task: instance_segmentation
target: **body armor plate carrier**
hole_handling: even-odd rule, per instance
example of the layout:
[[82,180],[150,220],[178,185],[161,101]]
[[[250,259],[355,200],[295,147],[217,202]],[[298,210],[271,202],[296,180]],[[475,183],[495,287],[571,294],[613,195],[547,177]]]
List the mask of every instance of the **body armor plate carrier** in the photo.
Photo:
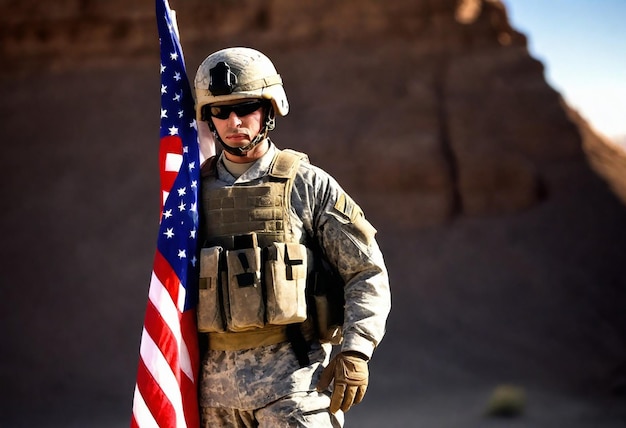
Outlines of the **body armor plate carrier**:
[[[290,221],[290,198],[294,178],[301,160],[307,159],[306,155],[290,150],[283,150],[277,152],[269,173],[264,183],[253,186],[233,186],[225,188],[211,189],[205,186],[202,191],[203,213],[205,217],[204,225],[206,232],[208,246],[219,245],[226,249],[235,249],[234,236],[255,233],[258,239],[258,243],[262,248],[274,242],[294,242]],[[212,175],[210,170],[206,176]]]

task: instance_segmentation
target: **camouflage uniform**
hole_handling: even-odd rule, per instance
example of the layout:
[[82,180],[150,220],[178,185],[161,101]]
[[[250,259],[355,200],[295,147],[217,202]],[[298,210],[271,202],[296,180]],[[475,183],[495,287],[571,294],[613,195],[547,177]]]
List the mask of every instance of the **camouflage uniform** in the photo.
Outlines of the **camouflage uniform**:
[[[390,293],[387,273],[382,254],[374,238],[375,230],[365,219],[360,209],[328,173],[306,162],[301,162],[293,184],[291,195],[291,219],[296,240],[303,244],[312,239],[323,249],[329,262],[335,266],[345,282],[344,294],[346,301],[341,351],[357,351],[369,357],[384,335],[386,319],[390,308]],[[268,426],[342,426],[343,414],[331,415],[328,409],[330,399],[328,395],[316,392],[315,388],[322,370],[328,364],[331,345],[314,342],[309,352],[310,365],[301,368],[289,342],[259,348],[237,351],[209,350],[204,356],[201,368],[200,401],[204,426]],[[230,174],[220,159],[217,163],[216,175],[203,179],[202,185],[214,188],[243,185],[249,186],[260,183],[268,173],[277,148],[270,142],[269,151],[237,179]]]

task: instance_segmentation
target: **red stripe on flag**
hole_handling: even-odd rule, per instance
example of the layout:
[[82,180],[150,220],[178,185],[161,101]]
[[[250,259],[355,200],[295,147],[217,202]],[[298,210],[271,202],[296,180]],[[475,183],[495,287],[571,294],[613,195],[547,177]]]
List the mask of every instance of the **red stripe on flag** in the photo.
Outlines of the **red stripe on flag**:
[[199,372],[200,359],[193,356],[199,356],[198,338],[197,323],[196,310],[194,309],[183,312],[181,319],[181,328],[183,341],[187,344],[188,349],[191,360],[191,367],[194,374]]
[[198,398],[197,400],[198,386],[194,383],[194,379],[199,379],[199,355],[196,320],[196,310],[190,310],[183,313],[181,319],[181,329],[183,336],[183,341],[187,346],[189,353],[193,376],[193,380],[186,377],[181,378],[181,390],[183,398],[183,403],[184,411],[187,421],[188,427],[197,427],[200,423]]
[[158,250],[155,255],[153,269],[154,273],[164,287],[167,291],[175,305],[177,305],[179,292],[180,282],[176,275],[173,271],[168,262]]
[[168,398],[150,372],[141,358],[140,358],[137,376],[137,387],[147,406],[160,427],[176,427],[176,413]]
[[161,316],[157,308],[150,301],[147,306],[145,321],[145,329],[156,344],[168,363],[174,374],[179,378],[179,371],[178,369],[180,365],[179,358],[178,346],[176,338]]

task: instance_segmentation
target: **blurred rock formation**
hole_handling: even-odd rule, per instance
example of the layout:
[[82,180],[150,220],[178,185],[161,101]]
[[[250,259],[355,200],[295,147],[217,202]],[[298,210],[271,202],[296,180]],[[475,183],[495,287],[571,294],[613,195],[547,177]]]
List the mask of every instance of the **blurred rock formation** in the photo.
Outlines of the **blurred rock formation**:
[[[504,5],[498,0],[433,0],[382,2],[375,0],[334,1],[330,0],[236,0],[220,1],[190,0],[170,2],[177,14],[190,75],[202,58],[213,50],[233,44],[248,45],[264,50],[273,58],[284,77],[293,107],[291,117],[279,125],[283,135],[296,136],[279,143],[309,151],[314,162],[321,163],[358,195],[365,206],[379,205],[383,195],[389,207],[402,203],[403,213],[381,213],[381,220],[390,217],[404,225],[434,224],[456,216],[509,213],[533,206],[549,193],[554,183],[546,183],[545,172],[552,165],[570,161],[584,162],[583,147],[598,146],[584,141],[600,141],[577,114],[571,114],[559,95],[545,81],[542,64],[529,55],[525,36],[511,28]],[[4,0],[0,36],[5,73],[84,68],[120,67],[140,62],[155,63],[157,54],[152,0],[135,1],[62,0],[51,2]],[[616,190],[623,187],[618,169],[604,174]]]

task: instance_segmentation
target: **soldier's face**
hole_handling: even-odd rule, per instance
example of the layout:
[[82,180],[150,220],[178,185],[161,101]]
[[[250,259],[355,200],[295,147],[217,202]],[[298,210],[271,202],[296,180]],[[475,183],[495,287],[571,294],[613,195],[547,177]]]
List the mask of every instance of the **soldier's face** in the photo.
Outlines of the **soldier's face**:
[[235,148],[248,146],[261,130],[263,123],[263,109],[261,103],[257,100],[236,100],[231,102],[218,105],[211,108],[211,119],[222,141],[227,145]]

